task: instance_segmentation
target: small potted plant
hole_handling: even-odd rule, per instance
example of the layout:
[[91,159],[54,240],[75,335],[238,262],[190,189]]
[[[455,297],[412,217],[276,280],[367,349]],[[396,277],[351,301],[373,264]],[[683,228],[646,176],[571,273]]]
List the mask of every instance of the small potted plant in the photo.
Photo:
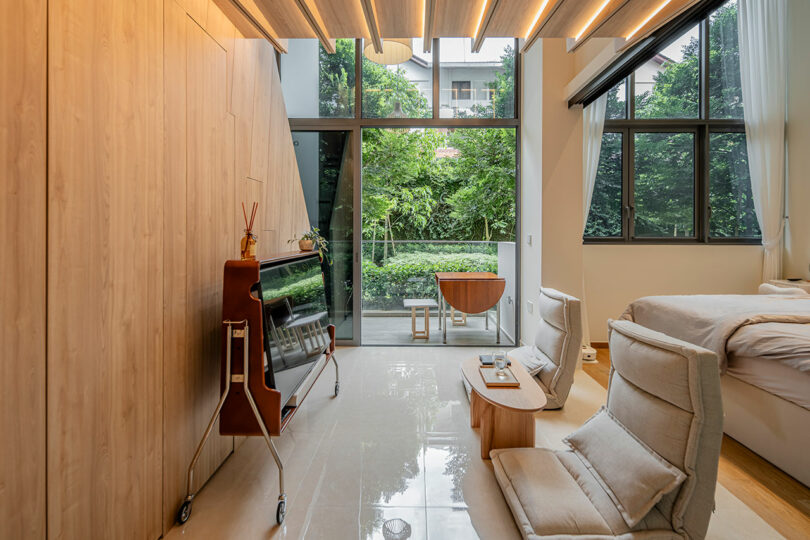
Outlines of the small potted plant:
[[298,239],[297,235],[287,242],[291,244],[297,241],[300,251],[311,251],[317,249],[322,260],[326,260],[326,254],[328,251],[328,241],[320,235],[319,229],[316,227],[312,227],[309,231],[305,233]]

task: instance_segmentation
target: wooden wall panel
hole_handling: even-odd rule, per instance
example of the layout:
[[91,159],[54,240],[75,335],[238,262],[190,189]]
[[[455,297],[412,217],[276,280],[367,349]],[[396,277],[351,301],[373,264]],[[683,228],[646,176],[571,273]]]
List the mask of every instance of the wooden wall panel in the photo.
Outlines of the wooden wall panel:
[[[164,531],[170,527],[186,488],[186,470],[219,397],[219,355],[223,262],[237,254],[234,243],[233,118],[227,113],[227,52],[174,1],[165,5],[165,122],[166,162],[164,234],[166,238],[164,277],[165,325],[164,354],[164,445],[166,458],[164,464],[163,519]],[[204,450],[195,472],[197,490],[233,450],[233,437],[220,437],[216,427]]]
[[24,2],[0,2],[0,247],[0,322],[0,486],[0,536],[7,538],[41,539],[45,537],[45,415],[46,223],[46,0],[33,0]]
[[163,121],[162,0],[111,3],[103,0],[50,0],[48,9],[49,41],[48,156],[48,355],[47,388],[48,535],[54,538],[157,538],[161,533],[160,507],[162,452],[161,433],[162,381],[162,191]]

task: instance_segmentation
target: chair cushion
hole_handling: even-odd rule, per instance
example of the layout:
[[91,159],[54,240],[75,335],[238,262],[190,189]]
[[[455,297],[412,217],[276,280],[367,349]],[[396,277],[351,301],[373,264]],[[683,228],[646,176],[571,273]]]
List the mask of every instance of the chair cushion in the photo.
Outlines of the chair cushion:
[[686,478],[685,474],[656,453],[624,427],[610,412],[603,408],[579,429],[563,440],[586,463],[612,499],[628,526],[633,527],[643,519],[663,496],[678,487]]
[[612,535],[613,532],[606,521],[584,493],[577,482],[558,458],[555,452],[546,449],[532,448],[515,448],[500,450],[493,450],[491,454],[494,471],[524,537],[534,536],[569,535],[583,534],[588,535]]

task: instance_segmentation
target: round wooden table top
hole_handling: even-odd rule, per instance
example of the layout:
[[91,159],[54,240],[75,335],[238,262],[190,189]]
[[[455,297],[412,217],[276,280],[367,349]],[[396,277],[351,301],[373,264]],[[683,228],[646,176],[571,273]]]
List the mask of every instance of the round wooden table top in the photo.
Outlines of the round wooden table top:
[[520,383],[520,387],[487,387],[479,371],[480,362],[477,356],[462,361],[462,373],[473,389],[483,400],[495,406],[518,412],[536,412],[543,409],[547,402],[546,396],[536,381],[517,360],[513,359],[510,368],[512,372]]

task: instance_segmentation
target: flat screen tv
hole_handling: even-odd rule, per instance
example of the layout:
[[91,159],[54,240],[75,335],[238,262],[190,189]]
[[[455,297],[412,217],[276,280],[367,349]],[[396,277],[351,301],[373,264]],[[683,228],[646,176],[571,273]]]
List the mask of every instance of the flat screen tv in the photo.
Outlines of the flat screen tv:
[[314,254],[291,260],[269,261],[261,263],[259,285],[263,308],[265,363],[265,381],[268,387],[281,391],[281,403],[286,404],[306,378],[317,361],[329,346],[329,337],[327,332],[328,316],[323,277],[319,256]]

